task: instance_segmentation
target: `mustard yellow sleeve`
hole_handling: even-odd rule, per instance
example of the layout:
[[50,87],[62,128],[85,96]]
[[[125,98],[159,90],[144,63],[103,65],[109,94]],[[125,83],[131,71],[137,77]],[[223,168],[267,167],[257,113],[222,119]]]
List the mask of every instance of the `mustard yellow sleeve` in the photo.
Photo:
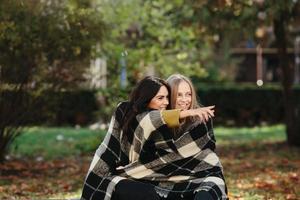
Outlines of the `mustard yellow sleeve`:
[[168,127],[173,128],[177,127],[179,126],[179,122],[180,110],[178,109],[174,109],[172,110],[163,110],[162,113],[162,117],[165,122],[166,123]]

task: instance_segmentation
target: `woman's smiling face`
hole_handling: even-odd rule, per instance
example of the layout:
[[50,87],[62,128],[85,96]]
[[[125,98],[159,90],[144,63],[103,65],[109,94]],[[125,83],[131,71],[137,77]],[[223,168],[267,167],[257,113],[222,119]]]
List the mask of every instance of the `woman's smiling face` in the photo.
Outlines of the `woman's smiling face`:
[[148,105],[149,108],[159,110],[165,110],[167,107],[169,103],[169,94],[167,88],[165,86],[161,86],[160,89],[157,94],[153,97]]
[[190,87],[188,83],[184,81],[181,81],[178,86],[178,90],[176,100],[176,109],[186,110],[190,109],[192,101],[192,92]]

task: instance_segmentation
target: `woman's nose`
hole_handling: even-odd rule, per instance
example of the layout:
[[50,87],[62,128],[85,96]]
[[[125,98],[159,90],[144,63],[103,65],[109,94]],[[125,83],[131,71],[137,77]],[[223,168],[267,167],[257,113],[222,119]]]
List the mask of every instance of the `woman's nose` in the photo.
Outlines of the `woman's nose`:
[[182,96],[181,101],[186,101],[188,99],[187,96]]
[[165,99],[164,104],[169,104],[169,100],[167,99]]

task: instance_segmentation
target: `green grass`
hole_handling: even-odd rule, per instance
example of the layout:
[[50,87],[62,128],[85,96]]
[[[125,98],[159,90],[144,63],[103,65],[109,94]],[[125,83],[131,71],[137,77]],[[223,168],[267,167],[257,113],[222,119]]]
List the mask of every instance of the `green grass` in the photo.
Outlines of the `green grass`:
[[87,128],[78,128],[78,129],[70,127],[57,128],[45,127],[31,127],[23,130],[23,132],[13,143],[11,147],[11,153],[16,156],[24,157],[38,157],[40,156],[47,159],[63,157],[67,156],[78,155],[95,150],[102,140],[105,134],[105,131],[95,130],[91,130]]
[[[86,128],[60,127],[31,127],[25,129],[22,135],[15,140],[11,147],[11,154],[22,157],[37,157],[41,156],[46,159],[77,155],[84,153],[93,152],[101,142],[106,132],[107,131],[93,130]],[[285,141],[284,125],[275,125],[273,126],[269,126],[249,128],[235,128],[217,127],[214,129],[218,145],[239,143],[240,144],[255,141],[259,142],[264,141]]]
[[286,140],[285,129],[284,125],[275,125],[271,126],[267,126],[255,127],[248,128],[250,127],[235,128],[215,127],[214,131],[217,141],[218,144],[233,144],[237,143],[260,142],[275,142],[282,141]]

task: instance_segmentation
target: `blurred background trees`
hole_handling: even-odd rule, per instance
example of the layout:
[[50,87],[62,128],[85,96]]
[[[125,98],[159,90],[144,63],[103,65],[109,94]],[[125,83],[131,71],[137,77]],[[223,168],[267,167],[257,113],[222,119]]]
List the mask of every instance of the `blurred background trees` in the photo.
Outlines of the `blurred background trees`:
[[84,70],[88,65],[93,54],[93,49],[96,43],[102,40],[105,30],[105,25],[99,12],[87,1],[20,1],[11,1],[1,0],[0,5],[0,94],[0,158],[3,158],[8,146],[18,134],[20,131],[19,127],[35,115],[34,119],[39,120],[38,116],[43,114],[43,110],[36,105],[50,103],[47,98],[42,102],[37,103],[36,97],[40,97],[47,90],[58,91],[77,88],[81,83],[83,78],[82,74]]
[[[204,13],[208,13],[209,19],[205,18],[202,21],[200,16],[200,23],[204,25],[206,21],[216,25],[215,28],[208,28],[209,30],[216,31],[215,34],[221,34],[221,38],[230,42],[232,47],[236,46],[238,38],[239,41],[252,38],[258,48],[275,47],[278,59],[277,62],[280,79],[282,86],[284,110],[284,119],[286,126],[287,140],[289,144],[300,146],[300,115],[299,111],[300,105],[296,100],[295,91],[292,86],[299,83],[299,53],[295,51],[299,47],[296,41],[299,40],[299,25],[300,9],[298,0],[279,1],[267,0],[259,0],[251,1],[247,0],[241,1],[203,1],[199,0],[195,7],[202,3],[201,9],[195,9],[201,17]],[[294,48],[295,56],[293,61],[288,54],[288,48]],[[231,32],[234,32],[242,36],[237,36]],[[237,37],[233,40],[231,36]]]
[[[299,34],[299,2],[295,0],[282,1],[266,0],[242,0],[238,1],[226,0],[211,1],[205,0],[177,0],[171,1],[155,0],[151,1],[135,0],[72,0],[14,1],[0,0],[0,81],[1,137],[5,139],[8,126],[17,131],[22,124],[75,125],[86,125],[96,121],[107,122],[118,101],[126,99],[128,93],[138,80],[145,75],[155,75],[165,78],[173,73],[182,73],[192,78],[197,88],[199,96],[204,104],[217,104],[218,123],[228,125],[254,125],[264,123],[282,123],[284,114],[287,131],[287,139],[290,144],[299,145],[300,138],[299,121],[299,90],[295,86],[299,77],[296,59],[299,53],[295,45]],[[9,142],[1,139],[1,153]]]

